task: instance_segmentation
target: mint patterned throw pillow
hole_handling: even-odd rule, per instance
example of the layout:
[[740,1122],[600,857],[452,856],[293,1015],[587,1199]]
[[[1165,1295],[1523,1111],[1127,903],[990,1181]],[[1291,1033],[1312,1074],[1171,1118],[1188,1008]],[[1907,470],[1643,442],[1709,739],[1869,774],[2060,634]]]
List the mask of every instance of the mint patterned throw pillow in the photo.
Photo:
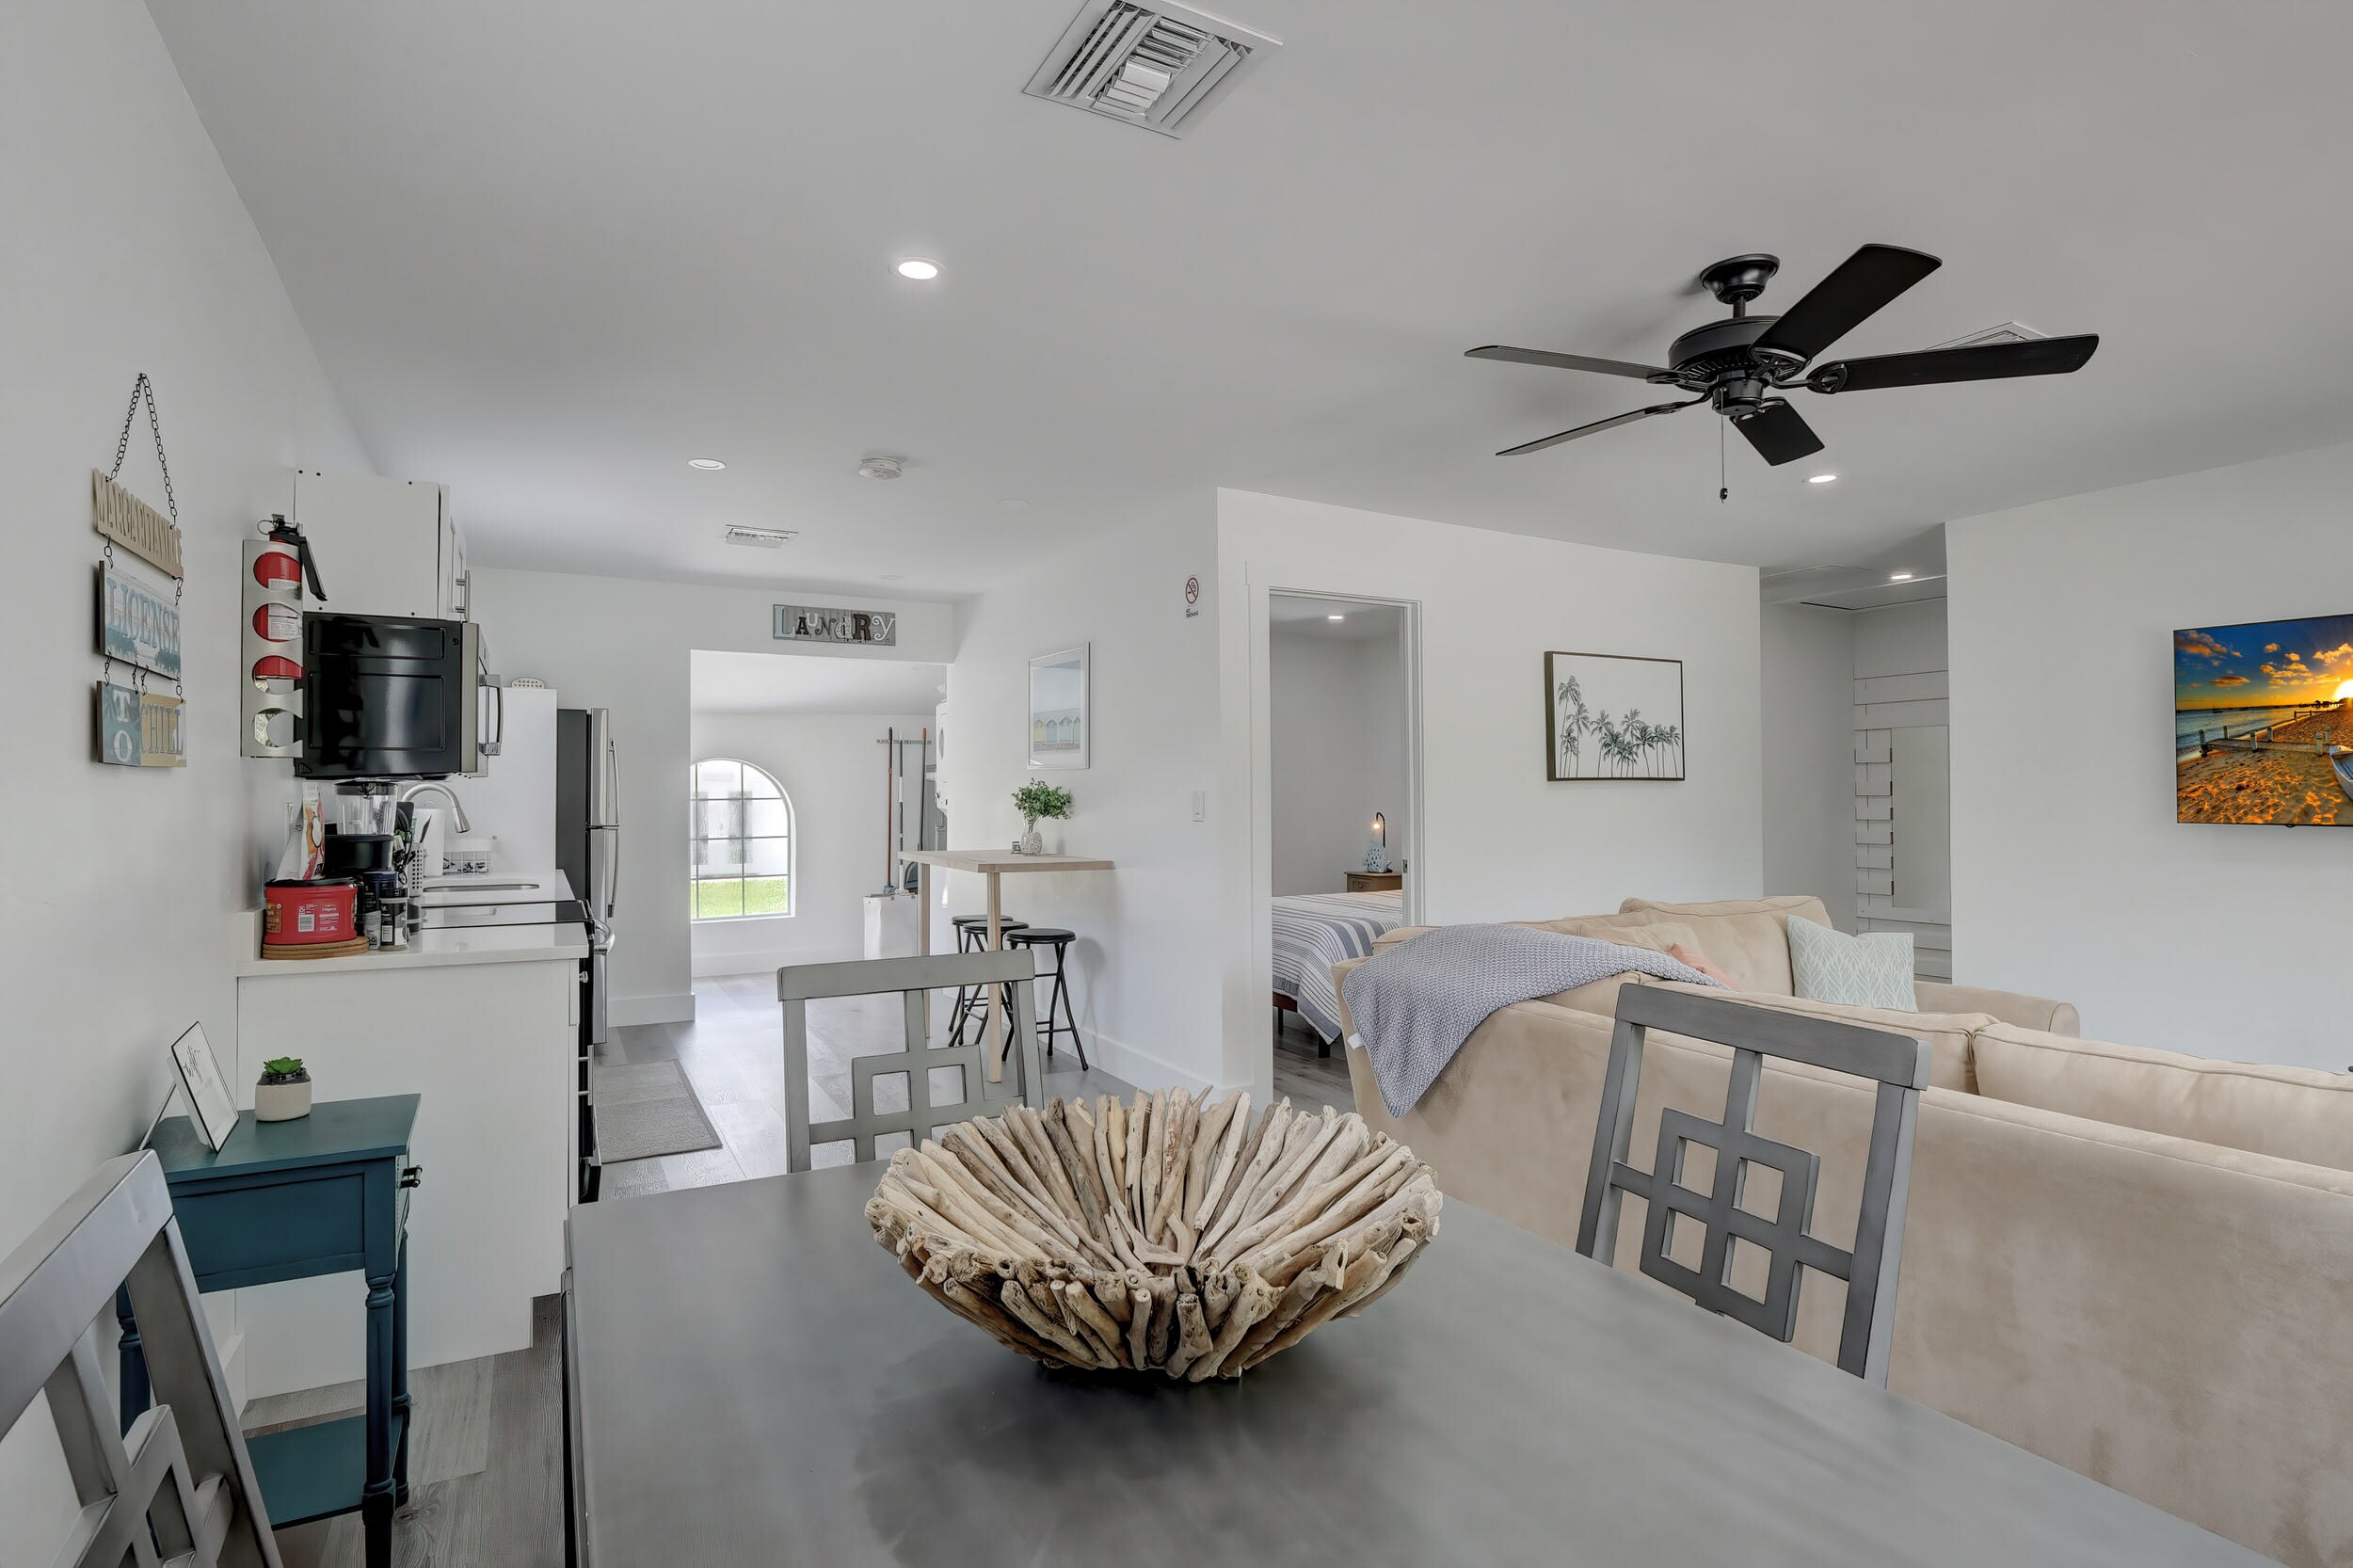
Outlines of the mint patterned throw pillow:
[[1913,980],[1913,941],[1911,933],[1874,933],[1854,936],[1795,916],[1786,921],[1795,993],[1801,999],[1913,1012],[1918,1011]]

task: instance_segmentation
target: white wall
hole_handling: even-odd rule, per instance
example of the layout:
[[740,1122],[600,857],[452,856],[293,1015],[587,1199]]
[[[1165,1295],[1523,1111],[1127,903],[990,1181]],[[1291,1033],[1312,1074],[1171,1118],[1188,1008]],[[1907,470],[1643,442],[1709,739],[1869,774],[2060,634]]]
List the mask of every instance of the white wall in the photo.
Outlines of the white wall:
[[[942,785],[952,848],[1005,848],[1023,829],[1009,795],[1027,779],[1026,660],[1083,642],[1091,645],[1090,768],[1037,774],[1074,793],[1073,818],[1039,824],[1048,846],[1113,859],[1114,872],[1004,876],[1006,913],[1079,934],[1071,954],[1078,1018],[1094,1061],[1144,1087],[1225,1081],[1215,955],[1217,774],[1216,606],[1210,595],[1188,619],[1182,588],[1189,575],[1214,582],[1212,507],[1208,494],[1130,520],[1084,548],[1038,564],[1020,581],[982,596],[969,606],[959,649],[951,666]],[[984,911],[981,878],[950,875],[945,906],[935,906],[934,952],[947,951],[938,917]],[[1204,821],[1193,820],[1193,792],[1204,793]]]
[[[1233,803],[1220,849],[1227,1081],[1252,1081],[1268,1069],[1266,905],[1271,881],[1267,734],[1268,589],[1392,599],[1419,603],[1421,840],[1416,868],[1429,921],[1491,920],[1611,910],[1628,894],[1677,900],[1755,895],[1762,889],[1758,576],[1754,568],[1604,550],[1241,491],[1219,491],[1223,793]],[[1689,781],[1545,781],[1542,657],[1547,648],[1661,656],[1684,660]]]
[[1273,771],[1272,789],[1273,890],[1278,894],[1340,893],[1348,872],[1361,867],[1374,812],[1386,815],[1391,865],[1409,863],[1405,693],[1398,637],[1344,638],[1285,631],[1278,625],[1269,643]]
[[[13,236],[0,257],[0,490],[8,518],[8,565],[0,614],[0,818],[14,825],[0,838],[0,992],[9,1011],[0,1048],[11,1089],[0,1110],[0,1253],[11,1248],[104,1160],[134,1146],[171,1080],[166,1047],[190,1021],[202,1020],[225,1062],[235,1048],[230,943],[235,914],[255,903],[255,872],[282,829],[289,769],[238,757],[238,548],[261,515],[288,506],[288,467],[370,468],[143,7],[117,0],[16,0],[0,10],[0,186]],[[140,370],[153,376],[178,502],[188,575],[183,622],[189,767],[167,772],[100,767],[92,758],[92,573],[101,542],[89,528],[89,468],[109,465],[125,401]],[[0,1449],[0,1563],[48,1560],[71,1514],[47,1419],[37,1405]],[[142,419],[122,473],[130,488],[161,509],[164,492]]]
[[916,735],[932,723],[930,714],[866,716],[785,712],[695,712],[690,721],[691,748],[694,759],[730,758],[756,764],[777,779],[793,807],[793,913],[788,917],[758,917],[691,923],[692,975],[746,974],[771,970],[785,963],[856,959],[863,954],[863,897],[885,886],[883,737],[893,728],[901,736]]
[[1953,745],[1955,961],[1959,979],[2070,999],[2081,1007],[2086,1035],[2214,1056],[2344,1069],[2353,1057],[2341,1002],[2345,952],[2353,947],[2353,909],[2344,895],[2353,865],[2353,831],[2176,824],[2171,759],[2173,629],[2353,610],[2353,531],[2345,523],[2345,497],[2353,491],[2353,446],[2341,446],[2072,498],[1948,524]]
[[1854,930],[1856,905],[1853,733],[1854,615],[1847,610],[1801,604],[1764,605],[1761,631],[1764,887],[1770,893],[1814,894],[1821,899],[1840,930]]
[[[559,690],[565,707],[611,709],[620,758],[623,834],[613,958],[613,1018],[619,1023],[675,1021],[693,1016],[687,885],[691,691],[690,656],[693,649],[944,663],[954,648],[954,611],[949,605],[863,600],[787,588],[725,588],[484,568],[475,571],[474,612],[492,639],[504,675],[536,675]],[[773,640],[769,607],[779,600],[898,612],[898,646],[888,648],[822,645],[822,650]]]

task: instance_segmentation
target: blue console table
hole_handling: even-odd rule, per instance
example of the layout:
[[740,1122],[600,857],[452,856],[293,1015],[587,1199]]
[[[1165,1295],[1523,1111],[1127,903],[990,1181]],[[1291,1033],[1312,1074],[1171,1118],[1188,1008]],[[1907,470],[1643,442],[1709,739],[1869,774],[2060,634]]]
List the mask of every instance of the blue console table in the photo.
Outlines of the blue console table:
[[[273,1528],[286,1528],[354,1510],[362,1512],[367,1568],[390,1568],[392,1511],[406,1499],[410,1401],[407,1386],[405,1224],[408,1192],[419,1176],[407,1159],[420,1096],[410,1095],[317,1103],[307,1118],[262,1124],[245,1111],[223,1148],[215,1153],[184,1116],[165,1119],[149,1143],[162,1165],[199,1290],[229,1289],[354,1271],[366,1280],[366,1408],[364,1414],[250,1438],[248,1446]],[[145,1364],[126,1297],[120,1296],[122,1419],[126,1427],[151,1398]]]

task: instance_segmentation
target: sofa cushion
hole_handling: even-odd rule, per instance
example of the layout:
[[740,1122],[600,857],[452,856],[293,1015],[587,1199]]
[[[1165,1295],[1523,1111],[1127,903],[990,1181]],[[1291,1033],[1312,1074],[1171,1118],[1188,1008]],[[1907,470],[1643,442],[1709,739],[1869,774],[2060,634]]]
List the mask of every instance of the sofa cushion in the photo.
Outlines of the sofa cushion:
[[2062,1036],[1998,1023],[1977,1032],[1973,1045],[1979,1093],[1991,1097],[2097,1121],[2353,1173],[2353,1076],[2290,1066],[2230,1062]]
[[[1930,1087],[1964,1093],[1976,1093],[1977,1085],[1973,1066],[1973,1038],[1979,1031],[1995,1026],[1998,1020],[1986,1014],[1941,1014],[1878,1008],[1766,994],[1738,993],[1729,1000],[1807,1016],[1884,1030],[1927,1042],[1932,1052]],[[1650,981],[1669,988],[1719,999],[1725,995],[1720,991],[1678,983]]]
[[1913,945],[1912,934],[1881,932],[1852,936],[1807,920],[1785,927],[1795,995],[1804,999],[1904,1011],[1918,1010],[1913,988]]
[[1827,927],[1832,923],[1819,898],[1792,895],[1762,899],[1688,904],[1667,904],[1639,899],[1626,899],[1616,920],[1640,924],[1678,923],[1689,926],[1697,938],[1692,944],[1736,981],[1739,990],[1786,996],[1794,994],[1785,922],[1794,916]]

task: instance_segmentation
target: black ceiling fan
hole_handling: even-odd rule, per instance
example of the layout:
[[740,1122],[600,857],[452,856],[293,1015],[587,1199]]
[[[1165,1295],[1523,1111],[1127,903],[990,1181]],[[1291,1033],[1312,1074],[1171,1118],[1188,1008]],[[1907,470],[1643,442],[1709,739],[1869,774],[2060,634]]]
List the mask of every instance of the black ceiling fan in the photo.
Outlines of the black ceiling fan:
[[1467,350],[1471,357],[1630,377],[1699,394],[1688,401],[1651,406],[1505,449],[1497,456],[1523,455],[1635,422],[1707,403],[1728,419],[1769,465],[1782,465],[1822,450],[1824,444],[1795,408],[1776,392],[1800,388],[1825,394],[1882,388],[2073,373],[2089,360],[2100,341],[2095,334],[2004,342],[1833,361],[1805,369],[1817,355],[1942,264],[1939,258],[1901,248],[1874,244],[1863,246],[1782,315],[1751,315],[1746,309],[1780,268],[1778,257],[1760,253],[1733,257],[1706,268],[1699,279],[1733,314],[1683,334],[1669,347],[1669,367],[1494,344]]

